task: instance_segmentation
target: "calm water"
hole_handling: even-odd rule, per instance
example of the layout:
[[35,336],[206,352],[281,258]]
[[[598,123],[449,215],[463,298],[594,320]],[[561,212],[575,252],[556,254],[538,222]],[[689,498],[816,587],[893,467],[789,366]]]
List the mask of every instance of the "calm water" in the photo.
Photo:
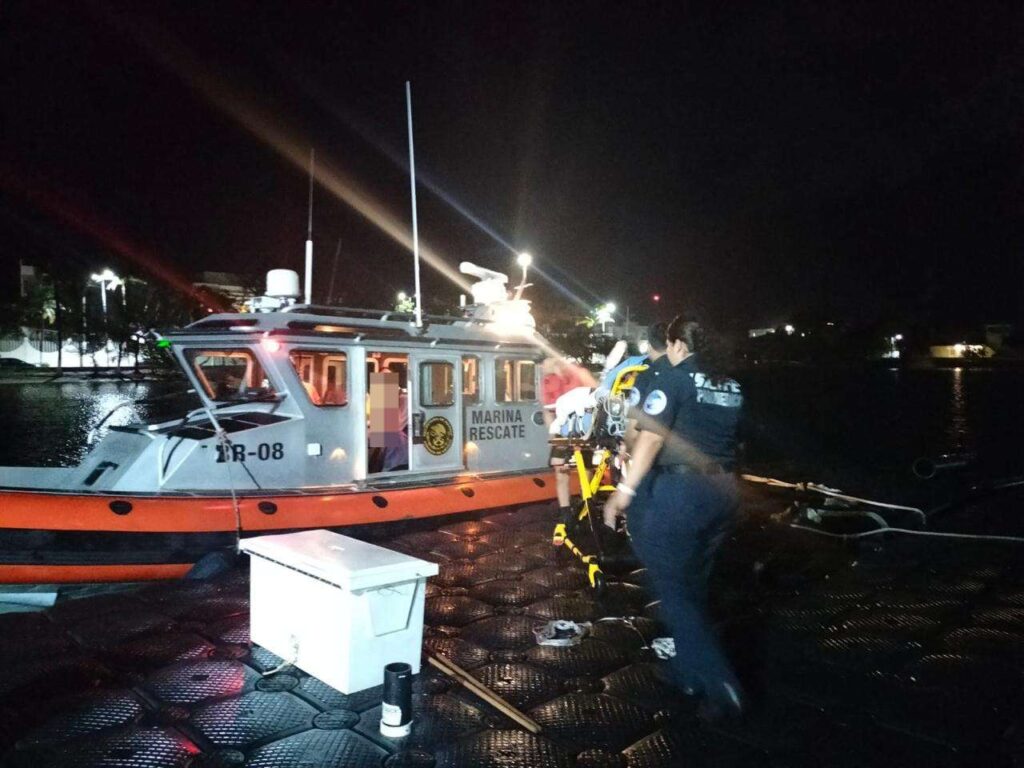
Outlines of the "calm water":
[[98,434],[105,434],[106,427],[144,421],[180,417],[189,409],[199,406],[195,396],[185,394],[188,384],[183,380],[134,382],[80,381],[66,383],[0,384],[0,466],[72,466],[79,463],[88,450],[87,435],[113,410]]
[[922,483],[910,471],[917,457],[966,452],[975,454],[974,477],[993,478],[1024,474],[1024,455],[1019,440],[1024,431],[1024,370],[963,369],[842,371],[822,369],[786,369],[749,375],[746,380],[748,429],[747,465],[753,470],[764,469],[787,479],[813,479],[851,489],[898,494]]
[[[876,370],[846,371],[790,368],[751,373],[745,376],[747,435],[746,465],[750,470],[790,480],[814,480],[857,491],[902,496],[922,486],[909,469],[916,457],[967,451],[977,453],[977,473],[991,478],[1024,473],[1024,453],[1019,444],[1024,428],[1024,371],[974,369],[913,371]],[[86,435],[115,406],[126,404],[109,419],[108,425],[178,416],[196,404],[194,397],[166,397],[186,389],[183,381],[138,382],[82,382],[59,384],[0,384],[0,465],[70,466],[78,462],[87,450]]]

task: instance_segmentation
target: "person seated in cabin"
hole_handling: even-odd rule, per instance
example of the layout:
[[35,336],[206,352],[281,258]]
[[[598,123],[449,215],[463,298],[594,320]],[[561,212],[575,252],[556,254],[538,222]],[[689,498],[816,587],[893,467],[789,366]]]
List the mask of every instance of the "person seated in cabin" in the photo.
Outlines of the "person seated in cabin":
[[245,386],[242,377],[230,370],[225,370],[216,385],[214,398],[219,401],[225,401],[237,399],[245,393]]
[[369,444],[372,454],[370,471],[384,472],[408,469],[409,461],[408,438],[408,395],[399,387],[399,374],[386,369],[382,373],[370,373],[370,392],[368,405],[369,417]]

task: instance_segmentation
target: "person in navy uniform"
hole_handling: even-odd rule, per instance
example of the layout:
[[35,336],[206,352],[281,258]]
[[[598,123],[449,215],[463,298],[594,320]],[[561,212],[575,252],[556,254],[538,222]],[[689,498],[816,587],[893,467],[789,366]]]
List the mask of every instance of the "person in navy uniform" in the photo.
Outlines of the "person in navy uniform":
[[637,376],[629,396],[629,409],[624,440],[627,450],[632,450],[638,435],[636,414],[646,393],[664,372],[672,367],[666,356],[666,337],[667,323],[660,321],[651,324],[647,330],[647,341],[648,349],[646,359],[647,368]]
[[626,482],[621,482],[604,507],[604,523],[614,529],[618,515],[628,509],[628,528],[634,551],[645,567],[663,619],[674,637],[676,654],[671,662],[676,684],[685,692],[702,697],[699,712],[703,718],[712,720],[741,714],[745,704],[741,687],[716,638],[707,610],[708,581],[715,553],[730,529],[738,507],[738,489],[733,473],[742,396],[738,382],[725,375],[720,356],[700,324],[676,317],[667,327],[667,362],[647,381],[638,418],[638,433]]

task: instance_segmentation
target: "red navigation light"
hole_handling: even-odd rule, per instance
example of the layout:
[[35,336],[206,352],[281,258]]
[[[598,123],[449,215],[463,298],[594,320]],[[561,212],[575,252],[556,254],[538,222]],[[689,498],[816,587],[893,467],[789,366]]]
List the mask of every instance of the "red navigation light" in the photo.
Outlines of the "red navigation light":
[[655,303],[660,302],[660,294],[654,294],[652,295],[652,299]]

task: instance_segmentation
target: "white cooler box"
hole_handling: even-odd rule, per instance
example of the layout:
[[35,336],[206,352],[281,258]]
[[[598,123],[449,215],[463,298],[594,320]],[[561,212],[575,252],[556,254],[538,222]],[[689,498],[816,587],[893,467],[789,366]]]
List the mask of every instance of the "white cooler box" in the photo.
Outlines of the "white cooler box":
[[343,693],[351,693],[382,684],[384,665],[394,662],[408,662],[416,674],[420,669],[426,577],[438,574],[438,565],[322,529],[244,539],[240,548],[251,556],[251,640]]

